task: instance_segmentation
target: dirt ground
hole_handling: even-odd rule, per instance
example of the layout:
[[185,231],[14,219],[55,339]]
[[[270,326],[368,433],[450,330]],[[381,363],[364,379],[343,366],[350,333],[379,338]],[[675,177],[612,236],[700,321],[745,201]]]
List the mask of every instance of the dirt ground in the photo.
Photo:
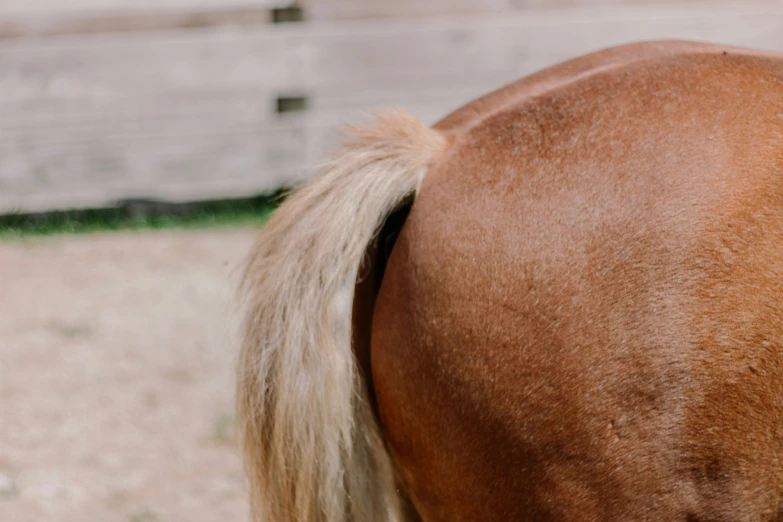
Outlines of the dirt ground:
[[231,295],[237,278],[237,266],[253,242],[255,231],[215,229],[206,231],[149,231],[0,241],[0,521],[5,522],[169,522],[247,521],[246,489],[233,433],[233,368],[236,358]]

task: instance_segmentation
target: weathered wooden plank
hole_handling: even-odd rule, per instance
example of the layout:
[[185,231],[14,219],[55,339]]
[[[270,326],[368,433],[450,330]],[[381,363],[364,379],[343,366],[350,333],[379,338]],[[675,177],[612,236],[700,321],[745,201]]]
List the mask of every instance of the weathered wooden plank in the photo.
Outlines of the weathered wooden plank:
[[456,18],[399,23],[376,22],[260,28],[237,33],[202,31],[169,32],[151,35],[111,35],[53,38],[42,41],[16,41],[0,45],[0,104],[79,99],[105,101],[127,96],[142,97],[158,92],[192,92],[264,88],[282,92],[345,88],[357,91],[384,89],[392,92],[399,89],[461,85],[466,79],[508,71],[520,75],[576,54],[620,42],[652,38],[694,38],[743,45],[778,48],[783,37],[781,7],[763,3],[731,8],[612,9],[603,11],[575,10],[498,17]]
[[270,10],[253,6],[228,9],[198,10],[191,9],[185,10],[101,12],[70,12],[12,13],[4,15],[0,12],[0,39],[42,37],[77,34],[124,33],[128,32],[137,33],[161,31],[174,29],[215,28],[234,28],[269,23],[271,19]]
[[201,180],[198,184],[188,180],[161,180],[154,183],[120,183],[115,181],[107,184],[75,184],[53,188],[45,186],[36,187],[16,194],[0,193],[0,213],[5,214],[20,212],[24,213],[81,208],[96,208],[113,207],[119,202],[129,199],[150,199],[158,201],[179,202],[241,198],[274,190],[278,187],[289,185],[292,181],[302,177],[301,171],[277,171],[266,178],[264,184],[253,183],[251,177],[225,179],[217,178]]
[[218,90],[280,86],[293,71],[290,62],[293,50],[283,48],[288,42],[272,33],[263,33],[246,36],[207,31],[186,31],[149,35],[98,35],[61,37],[42,40],[12,40],[0,42],[0,104],[34,104],[58,101],[72,101],[106,104],[125,97],[143,98],[153,93],[201,92]]
[[[212,187],[225,183],[226,190],[243,189],[246,195],[273,190],[308,174],[308,167],[316,163],[324,150],[335,141],[337,125],[362,118],[363,111],[355,107],[348,111],[319,108],[317,102],[311,114],[285,118],[266,126],[249,117],[233,119],[223,113],[184,113],[178,119],[129,121],[107,133],[107,126],[99,124],[75,126],[59,125],[42,133],[33,128],[3,129],[0,153],[0,211],[9,211],[15,204],[27,210],[47,202],[60,201],[83,188],[87,191],[74,202],[83,202],[88,196],[94,204],[105,204],[113,199],[132,197],[170,198],[172,187],[189,187],[183,197],[207,196]],[[398,100],[398,105],[418,114],[432,123],[454,106],[473,96],[467,93],[458,98],[442,99],[434,105],[430,99],[419,103]],[[223,197],[237,195],[216,191]]]
[[[81,18],[88,19],[97,15],[111,16],[116,15],[132,18],[136,15],[148,16],[200,12],[218,14],[224,11],[264,10],[295,5],[304,9],[306,19],[312,21],[355,19],[360,18],[402,18],[422,16],[439,16],[459,14],[486,14],[510,12],[528,9],[546,9],[570,7],[591,7],[613,5],[661,4],[661,0],[392,0],[169,0],[136,0],[132,3],[125,0],[3,0],[0,4],[0,19],[30,17],[33,21],[37,16],[49,19],[65,18],[73,21]],[[670,4],[705,4],[706,0],[680,0],[679,2],[669,1]],[[768,0],[773,3],[779,0]]]
[[392,1],[378,0],[301,0],[297,3],[305,10],[306,19],[315,21],[378,18],[396,18],[430,16],[438,16],[460,14],[482,14],[497,13],[515,10],[519,8],[520,0],[399,0]]
[[[68,36],[38,40],[8,40],[0,44],[0,213],[15,208],[38,211],[47,206],[101,205],[120,198],[141,197],[174,198],[239,196],[270,190],[305,173],[334,138],[334,125],[357,118],[360,111],[391,101],[431,122],[475,96],[547,65],[615,43],[652,38],[688,38],[783,50],[783,7],[757,2],[740,7],[621,8],[598,11],[583,10],[399,22],[309,24],[226,33],[201,30],[134,35]],[[311,99],[306,114],[280,117],[273,112],[276,94],[303,93]]]
[[292,0],[135,0],[131,2],[127,0],[1,0],[0,5],[0,17],[23,14],[39,14],[44,13],[53,14],[103,12],[120,12],[129,13],[143,11],[192,11],[215,10],[237,8],[269,8],[290,5]]
[[[574,8],[639,5],[658,5],[667,3],[659,0],[397,0],[393,1],[383,0],[300,0],[296,3],[304,8],[307,19],[316,21],[379,18],[405,18],[425,16],[464,15],[480,15],[517,12],[527,10]],[[669,5],[698,4],[708,5],[709,0],[680,0],[676,2],[669,0]],[[768,0],[771,5],[780,0]]]

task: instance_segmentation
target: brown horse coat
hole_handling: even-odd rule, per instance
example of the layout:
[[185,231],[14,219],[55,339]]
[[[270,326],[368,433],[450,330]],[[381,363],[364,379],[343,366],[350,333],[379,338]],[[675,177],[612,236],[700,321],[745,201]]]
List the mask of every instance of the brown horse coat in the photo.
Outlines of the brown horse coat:
[[402,226],[389,223],[367,253],[371,262],[360,270],[353,311],[353,349],[363,376],[362,397],[371,404],[411,518],[427,521],[591,520],[783,521],[783,57],[774,54],[684,42],[651,42],[620,47],[579,58],[516,82],[463,107],[433,127],[444,140],[419,157],[429,167]]

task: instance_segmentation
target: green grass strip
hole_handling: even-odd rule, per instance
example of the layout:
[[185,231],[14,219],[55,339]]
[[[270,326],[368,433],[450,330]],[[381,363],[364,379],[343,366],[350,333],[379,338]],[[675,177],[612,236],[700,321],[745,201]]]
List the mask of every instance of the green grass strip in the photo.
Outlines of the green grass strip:
[[196,229],[220,227],[261,227],[279,202],[279,195],[232,200],[208,201],[185,203],[173,203],[145,200],[130,200],[121,202],[116,206],[108,208],[71,210],[36,213],[21,213],[0,215],[0,239],[7,239],[60,234],[81,234],[110,231],[162,229]]

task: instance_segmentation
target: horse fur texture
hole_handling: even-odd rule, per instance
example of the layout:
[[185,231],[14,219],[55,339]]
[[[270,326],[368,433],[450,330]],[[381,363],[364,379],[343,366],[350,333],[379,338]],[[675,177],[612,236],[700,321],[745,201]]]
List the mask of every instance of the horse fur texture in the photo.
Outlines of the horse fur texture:
[[317,177],[292,194],[271,218],[250,257],[244,279],[244,336],[238,374],[238,410],[256,522],[497,521],[783,521],[783,55],[696,42],[638,42],[592,53],[525,77],[471,102],[429,128],[408,115],[391,112],[354,131],[353,137]]

